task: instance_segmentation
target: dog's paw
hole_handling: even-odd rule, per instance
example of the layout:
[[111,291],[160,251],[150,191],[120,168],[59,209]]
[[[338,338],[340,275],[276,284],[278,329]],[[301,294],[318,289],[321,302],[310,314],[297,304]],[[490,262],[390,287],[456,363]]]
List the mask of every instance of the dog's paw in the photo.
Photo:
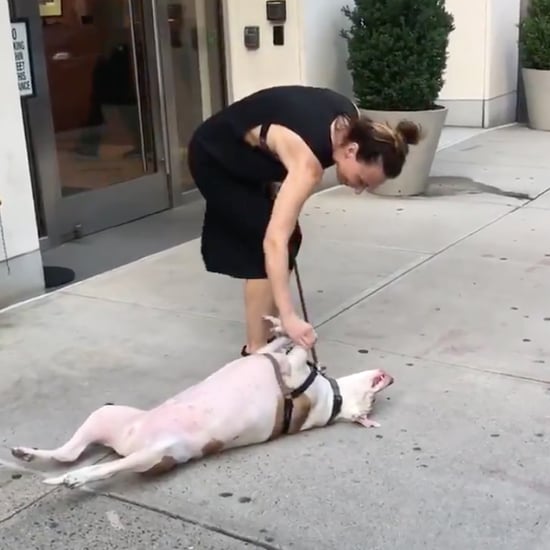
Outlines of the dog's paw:
[[22,461],[29,462],[33,461],[36,457],[33,449],[28,448],[24,447],[15,447],[11,449],[12,456]]
[[381,424],[371,419],[366,415],[360,415],[353,418],[353,421],[357,423],[366,428],[380,428]]
[[272,316],[266,315],[263,316],[263,320],[271,324],[270,330],[273,335],[278,336],[285,336],[281,320]]
[[366,428],[380,428],[381,426],[381,424],[373,420],[366,418],[360,422]]
[[381,426],[381,424],[375,421],[371,420],[367,420],[364,426],[368,428],[380,428]]
[[77,488],[83,486],[86,482],[85,476],[74,473],[68,473],[57,477],[45,478],[43,481],[44,484],[54,486],[58,486],[62,485],[68,488],[72,489]]
[[47,485],[55,486],[58,485],[62,485],[64,481],[65,475],[61,475],[63,476],[53,477],[43,479],[43,483]]

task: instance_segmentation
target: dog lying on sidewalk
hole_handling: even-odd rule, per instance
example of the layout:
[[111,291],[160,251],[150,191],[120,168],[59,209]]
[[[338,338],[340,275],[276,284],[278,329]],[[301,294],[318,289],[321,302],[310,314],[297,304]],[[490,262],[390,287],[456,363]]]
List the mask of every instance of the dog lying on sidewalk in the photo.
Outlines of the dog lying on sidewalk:
[[365,427],[379,427],[378,423],[369,418],[375,394],[393,383],[393,377],[381,370],[368,370],[333,380],[307,364],[307,351],[298,346],[285,353],[292,341],[282,333],[280,320],[267,316],[276,339],[254,354],[230,362],[204,380],[148,411],[124,406],[104,406],[93,412],[67,443],[54,450],[47,450],[18,447],[12,449],[13,456],[26,461],[41,459],[70,463],[76,461],[90,444],[101,444],[114,450],[121,458],[109,462],[83,467],[43,481],[50,485],[63,485],[72,488],[107,479],[121,472],[160,474],[186,462],[228,449],[266,442],[285,434],[292,434],[340,421],[356,422]]

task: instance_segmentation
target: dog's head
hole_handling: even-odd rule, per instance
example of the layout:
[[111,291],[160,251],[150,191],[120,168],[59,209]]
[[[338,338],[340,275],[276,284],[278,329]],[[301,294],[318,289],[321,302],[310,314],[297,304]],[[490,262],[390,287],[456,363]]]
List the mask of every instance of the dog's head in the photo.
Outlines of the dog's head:
[[362,424],[366,421],[368,416],[372,409],[376,394],[394,383],[394,378],[386,372],[380,369],[368,370],[338,379],[338,383],[340,387],[343,399],[342,411],[340,415],[343,419]]

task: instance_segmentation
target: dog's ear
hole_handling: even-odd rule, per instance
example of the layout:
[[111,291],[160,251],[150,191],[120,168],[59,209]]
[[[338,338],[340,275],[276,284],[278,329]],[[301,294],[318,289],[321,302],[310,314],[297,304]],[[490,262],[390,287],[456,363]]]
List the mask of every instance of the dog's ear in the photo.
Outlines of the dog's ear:
[[352,421],[361,425],[366,428],[379,428],[380,424],[368,418],[368,415],[363,414],[361,415],[357,415],[353,417],[352,416]]

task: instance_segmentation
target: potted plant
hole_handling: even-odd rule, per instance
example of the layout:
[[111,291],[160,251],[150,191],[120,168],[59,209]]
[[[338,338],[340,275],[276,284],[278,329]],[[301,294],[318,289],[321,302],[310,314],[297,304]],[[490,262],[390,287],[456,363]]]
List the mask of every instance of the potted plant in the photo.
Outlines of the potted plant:
[[519,24],[519,37],[520,55],[529,123],[530,128],[541,130],[550,131],[550,0],[532,0],[528,6],[526,15]]
[[445,8],[445,0],[355,0],[354,7],[345,6],[341,9],[351,25],[340,32],[348,44],[348,68],[352,76],[355,99],[360,110],[373,121],[390,123],[393,127],[402,119],[408,119],[420,125],[423,137],[418,145],[412,146],[401,175],[377,188],[376,194],[409,196],[423,193],[426,189],[430,172],[448,110],[436,103],[444,81],[443,77],[447,63],[449,35],[454,29],[454,18]]

